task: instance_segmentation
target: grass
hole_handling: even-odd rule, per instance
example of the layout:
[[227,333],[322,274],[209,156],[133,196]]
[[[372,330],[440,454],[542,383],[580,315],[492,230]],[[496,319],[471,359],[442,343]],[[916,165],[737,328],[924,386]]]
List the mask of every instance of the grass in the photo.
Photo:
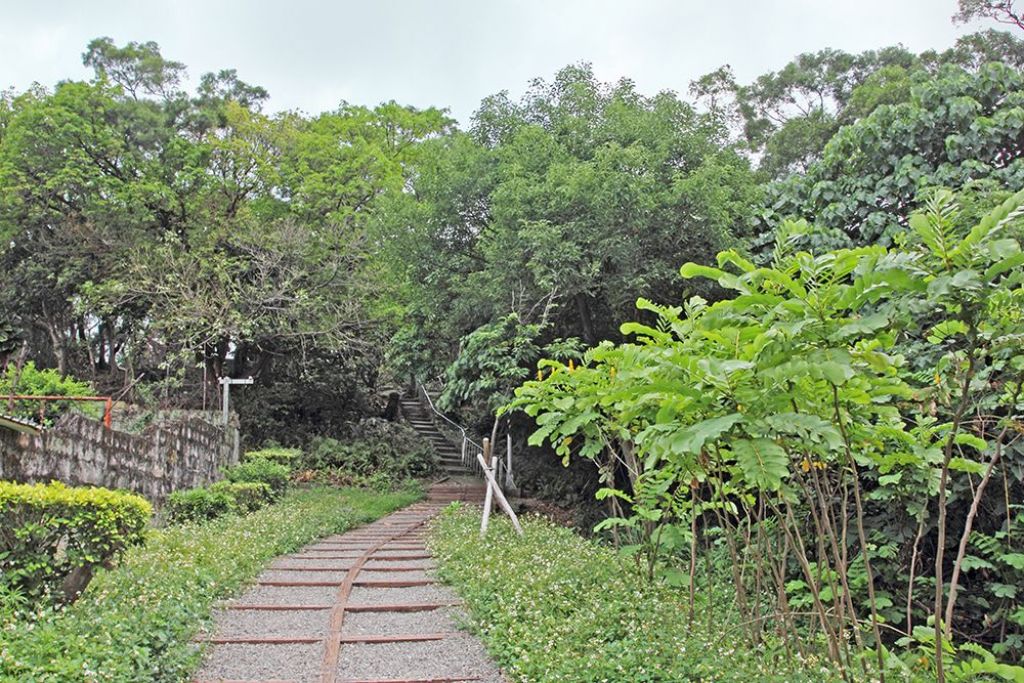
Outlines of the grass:
[[242,517],[231,515],[205,523],[150,531],[146,545],[129,551],[118,568],[100,573],[78,601],[65,609],[45,609],[3,625],[0,635],[0,681],[37,682],[162,681],[187,681],[201,654],[190,639],[209,619],[215,601],[238,593],[275,556],[290,552],[319,537],[340,532],[382,516],[421,497],[415,492],[380,494],[364,490],[316,488],[289,492],[279,503]]
[[711,612],[706,591],[695,625],[690,627],[685,595],[665,586],[646,583],[632,565],[610,549],[536,517],[524,520],[525,536],[518,539],[504,519],[493,520],[486,540],[479,540],[479,515],[453,505],[434,525],[430,543],[438,559],[440,574],[464,597],[473,629],[513,681],[553,683],[559,681],[615,682],[694,681],[833,681],[833,672],[824,659],[790,660],[777,648],[748,646],[736,624],[728,618],[725,588],[715,592],[718,605]]

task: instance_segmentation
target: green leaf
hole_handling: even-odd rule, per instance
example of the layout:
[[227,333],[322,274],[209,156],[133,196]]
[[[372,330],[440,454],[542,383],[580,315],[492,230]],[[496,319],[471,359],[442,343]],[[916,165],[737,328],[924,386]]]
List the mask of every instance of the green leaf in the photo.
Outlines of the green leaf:
[[958,445],[968,446],[980,452],[984,452],[988,448],[988,444],[985,440],[967,432],[958,432],[954,438],[954,443]]
[[823,378],[835,385],[842,386],[847,380],[853,376],[853,371],[850,367],[834,361],[829,361],[819,365],[818,370]]
[[1006,272],[1024,265],[1024,253],[1020,252],[1001,260],[989,267],[984,273],[984,279],[990,282],[1000,275]]
[[707,442],[718,438],[736,425],[742,423],[744,419],[738,412],[727,415],[703,421],[678,432],[672,437],[670,444],[672,451],[679,454],[698,454]]
[[952,337],[964,334],[968,331],[968,327],[963,321],[953,319],[951,320],[946,320],[934,326],[928,334],[927,338],[930,343],[934,344],[938,344]]
[[995,566],[991,562],[979,557],[971,555],[966,555],[961,563],[961,567],[964,572],[968,572],[977,569],[995,569]]
[[1002,598],[1007,598],[1011,599],[1016,597],[1017,591],[1017,587],[1013,585],[998,583],[992,583],[990,586],[990,591],[995,597]]
[[950,460],[949,465],[950,470],[958,471],[978,475],[982,474],[985,470],[985,464],[967,458],[955,457]]
[[769,439],[758,439],[740,439],[733,442],[732,447],[732,452],[746,480],[756,488],[774,491],[780,488],[783,480],[788,474],[788,456],[785,450]]
[[604,500],[610,497],[620,498],[630,504],[633,504],[633,498],[621,490],[605,487],[600,489],[596,492],[595,497],[598,500]]
[[998,560],[1018,570],[1024,570],[1024,553],[1010,553],[999,556]]

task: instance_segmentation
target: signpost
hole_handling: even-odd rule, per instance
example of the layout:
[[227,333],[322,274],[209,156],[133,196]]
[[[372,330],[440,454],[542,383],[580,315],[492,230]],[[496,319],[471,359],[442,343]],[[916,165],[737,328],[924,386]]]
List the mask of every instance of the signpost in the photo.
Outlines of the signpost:
[[227,427],[229,422],[229,398],[231,385],[252,385],[255,380],[251,377],[243,379],[234,379],[226,377],[221,377],[219,381],[223,388],[222,411],[223,426]]

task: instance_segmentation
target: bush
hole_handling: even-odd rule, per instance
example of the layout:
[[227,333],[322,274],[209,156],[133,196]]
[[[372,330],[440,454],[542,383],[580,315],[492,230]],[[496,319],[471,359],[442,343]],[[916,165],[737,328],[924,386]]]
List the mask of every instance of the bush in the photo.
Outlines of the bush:
[[300,449],[275,446],[276,447],[265,447],[256,451],[250,451],[246,453],[245,458],[247,460],[259,458],[283,465],[290,470],[294,470],[299,464],[303,453]]
[[213,519],[235,511],[236,507],[235,498],[231,492],[223,489],[201,488],[172,492],[168,498],[165,509],[168,522],[175,524],[190,522],[198,522]]
[[248,458],[242,463],[226,469],[224,473],[226,479],[231,482],[265,483],[271,488],[271,500],[278,500],[286,490],[290,473],[288,467],[263,458]]
[[275,498],[270,486],[262,482],[241,482],[219,481],[206,488],[202,487],[172,493],[169,497],[165,508],[167,521],[172,524],[178,524],[211,520],[233,512],[244,513],[254,512],[272,502]]
[[303,468],[309,470],[337,470],[361,476],[370,476],[380,473],[392,479],[427,477],[436,470],[436,455],[432,447],[413,429],[407,425],[372,417],[362,421],[352,428],[348,439],[344,441],[326,437],[320,437],[313,440],[308,451],[301,460]]
[[0,481],[0,592],[35,597],[52,596],[61,601],[73,601],[89,582],[96,567],[109,565],[124,549],[144,543],[147,523],[152,513],[151,504],[137,495],[92,487],[68,487],[58,482],[28,485]]
[[[38,369],[32,361],[27,361],[19,372],[15,363],[9,363],[0,374],[0,395],[11,395],[16,394],[38,396],[88,396],[96,393],[88,383],[69,376],[62,376],[56,369]],[[102,414],[102,407],[95,403],[88,403],[47,401],[43,405],[38,401],[25,400],[14,402],[13,409],[9,410],[6,406],[4,412],[32,420],[38,420],[40,416],[40,408],[43,407],[43,422],[51,425],[54,420],[73,406],[91,416],[95,417]]]
[[246,513],[255,511],[274,501],[273,494],[269,485],[261,482],[238,482],[222,481],[214,484],[209,488],[213,491],[223,491],[232,497],[237,511]]
[[343,531],[415,501],[415,496],[407,493],[379,496],[361,490],[318,489],[290,492],[279,503],[243,517],[227,516],[199,526],[175,527],[152,531],[145,547],[129,550],[120,567],[112,571],[101,571],[77,603],[64,609],[47,609],[0,626],[0,681],[188,682],[202,652],[191,640],[208,620],[215,602],[233,595],[261,571],[271,558],[293,551],[315,539]]

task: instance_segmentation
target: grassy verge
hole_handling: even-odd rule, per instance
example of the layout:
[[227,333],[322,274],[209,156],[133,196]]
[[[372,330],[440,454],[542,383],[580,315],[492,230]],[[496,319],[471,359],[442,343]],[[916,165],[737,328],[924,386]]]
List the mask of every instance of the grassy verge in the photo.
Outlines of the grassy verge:
[[632,564],[623,561],[614,551],[584,539],[568,530],[535,518],[524,521],[525,537],[519,540],[504,519],[495,520],[485,541],[479,540],[479,514],[450,507],[434,526],[431,543],[439,562],[441,575],[463,595],[475,630],[513,681],[536,682],[576,681],[639,682],[668,681],[833,681],[833,673],[822,659],[790,660],[775,648],[747,646],[738,626],[729,620],[724,590],[715,591],[718,602],[713,619],[706,619],[712,606],[705,604],[691,627],[684,596],[666,587],[645,583]]
[[5,624],[0,632],[0,681],[40,682],[45,681],[184,681],[197,664],[198,649],[189,641],[209,617],[215,600],[232,595],[256,575],[271,558],[292,551],[318,537],[340,532],[415,501],[417,493],[379,494],[363,490],[318,488],[290,492],[277,504],[245,516],[222,517],[207,523],[151,531],[146,546],[129,551],[119,568],[99,574],[76,604],[61,610],[43,610],[25,619]]

